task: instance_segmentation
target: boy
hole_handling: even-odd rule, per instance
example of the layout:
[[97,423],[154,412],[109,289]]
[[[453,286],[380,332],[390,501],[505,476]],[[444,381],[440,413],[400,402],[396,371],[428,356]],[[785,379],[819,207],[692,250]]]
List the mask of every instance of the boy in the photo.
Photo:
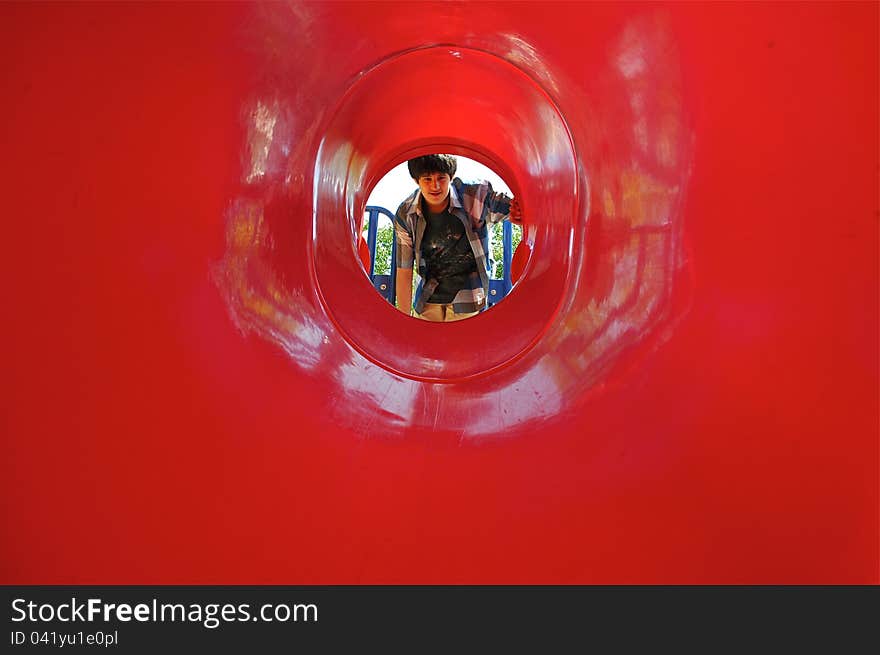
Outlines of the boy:
[[415,298],[415,315],[421,319],[440,322],[456,321],[474,316],[485,308],[489,285],[488,268],[488,225],[507,219],[521,225],[521,213],[517,201],[502,193],[493,192],[490,183],[466,184],[454,176],[457,168],[456,158],[450,155],[436,154],[408,160],[408,171],[420,188],[401,203],[396,213],[397,257],[396,285],[397,307],[408,316],[413,310],[412,283],[414,266],[418,271],[421,279]]

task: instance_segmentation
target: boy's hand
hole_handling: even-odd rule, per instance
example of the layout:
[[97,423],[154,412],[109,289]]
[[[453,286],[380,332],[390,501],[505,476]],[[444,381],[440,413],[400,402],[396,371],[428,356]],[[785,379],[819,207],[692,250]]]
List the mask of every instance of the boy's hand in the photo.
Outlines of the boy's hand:
[[520,206],[516,198],[512,198],[510,202],[510,206],[509,215],[511,222],[518,225],[522,225],[522,214]]

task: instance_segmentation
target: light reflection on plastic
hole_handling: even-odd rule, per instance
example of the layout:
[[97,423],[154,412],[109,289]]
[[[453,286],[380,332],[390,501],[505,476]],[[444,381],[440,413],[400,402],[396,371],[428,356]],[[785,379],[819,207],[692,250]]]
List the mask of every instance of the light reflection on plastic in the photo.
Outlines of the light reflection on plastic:
[[272,146],[275,127],[278,117],[278,105],[276,101],[271,108],[262,102],[258,101],[252,113],[250,122],[248,126],[248,135],[247,139],[250,150],[250,163],[249,170],[245,178],[247,183],[252,183],[265,175],[270,152]]
[[227,250],[223,260],[214,267],[214,279],[226,301],[232,320],[243,334],[252,333],[266,337],[277,344],[295,361],[305,369],[311,369],[321,361],[321,345],[327,342],[326,333],[306,312],[297,310],[305,305],[303,291],[285,289],[267,259],[259,254],[272,247],[272,240],[267,230],[261,202],[240,199],[231,205],[227,219]]

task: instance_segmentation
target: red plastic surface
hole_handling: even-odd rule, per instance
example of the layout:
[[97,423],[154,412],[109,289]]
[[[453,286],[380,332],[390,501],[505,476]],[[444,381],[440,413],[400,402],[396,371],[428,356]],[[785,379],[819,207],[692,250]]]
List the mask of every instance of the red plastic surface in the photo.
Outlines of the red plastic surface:
[[[405,4],[2,5],[4,238],[3,535],[2,583],[878,583],[878,4]],[[390,166],[416,153],[442,149],[481,158],[508,180],[523,204],[532,256],[510,298],[474,320],[443,326],[410,320],[383,303],[360,269],[354,230],[370,188]]]

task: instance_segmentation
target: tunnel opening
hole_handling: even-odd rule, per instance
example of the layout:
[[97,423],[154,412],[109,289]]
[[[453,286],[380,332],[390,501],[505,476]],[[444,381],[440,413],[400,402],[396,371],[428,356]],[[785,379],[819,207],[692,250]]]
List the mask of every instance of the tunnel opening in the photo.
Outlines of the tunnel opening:
[[[553,321],[564,301],[572,267],[577,218],[587,197],[568,128],[553,100],[535,79],[513,64],[489,53],[450,46],[434,46],[395,54],[359,74],[325,123],[314,166],[312,264],[321,303],[343,337],[366,358],[398,374],[422,380],[449,382],[482,374],[513,361],[533,346]],[[389,302],[376,293],[362,265],[360,241],[369,194],[390,169],[410,159],[439,152],[472,159],[497,172],[520,202],[525,227],[518,250],[529,253],[513,294],[493,309],[437,330],[428,321],[414,321],[398,311],[387,311]],[[422,86],[425,70],[450,84]],[[502,330],[506,336],[500,344],[497,335]]]
[[[405,221],[406,212],[414,200],[419,201],[419,183],[411,177],[406,160],[389,169],[370,190],[357,235],[357,252],[363,271],[379,295],[388,302],[389,309],[395,307],[405,314],[413,315],[412,302],[406,307],[401,306],[397,286],[399,254],[398,232],[395,228],[395,214]],[[527,262],[530,251],[528,244],[522,244],[523,227],[520,221],[504,219],[486,223],[485,256],[478,264],[486,270],[488,283],[483,311],[491,309],[511,294]],[[456,156],[457,169],[454,176],[466,188],[476,188],[483,184],[489,192],[502,200],[516,197],[509,183],[492,168],[466,156]],[[413,272],[408,298],[417,298],[423,277],[416,265]],[[460,227],[456,236],[461,241],[451,244],[451,249],[470,250],[466,236]],[[486,214],[490,219],[498,218],[498,214],[491,215],[487,210]],[[478,265],[471,252],[470,258],[474,267]],[[432,216],[427,211],[421,211],[421,216]],[[443,300],[439,294],[435,294],[435,300]],[[427,244],[437,242],[426,239]],[[423,199],[419,208],[424,209]]]

